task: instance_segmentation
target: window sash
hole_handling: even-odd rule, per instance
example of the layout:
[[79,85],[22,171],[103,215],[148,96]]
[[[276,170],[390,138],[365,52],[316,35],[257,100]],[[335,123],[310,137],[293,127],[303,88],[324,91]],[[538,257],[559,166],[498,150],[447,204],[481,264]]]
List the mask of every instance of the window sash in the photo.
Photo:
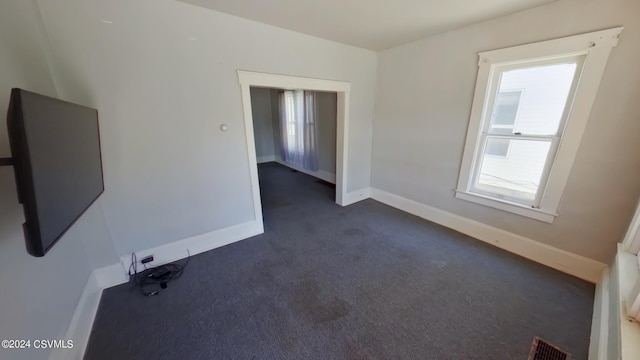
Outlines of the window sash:
[[[496,96],[494,102],[493,108],[491,113],[492,115],[489,119],[486,124],[485,131],[490,132],[491,128],[505,129],[509,129],[513,132],[516,126],[517,121],[519,113],[521,108],[521,104],[524,92],[524,89],[518,89],[508,90],[500,93],[496,87]],[[516,112],[514,116],[513,123],[509,124],[495,124],[494,123],[492,127],[491,121],[493,117],[494,112],[498,113],[495,108],[498,103],[498,95],[503,94],[508,96],[512,96],[517,93],[518,97]],[[504,132],[499,134],[505,134]],[[498,134],[498,132],[495,133]]]
[[[561,138],[558,136],[534,136],[512,135],[504,135],[482,134],[479,141],[481,145],[476,160],[471,183],[469,189],[469,191],[486,196],[524,205],[534,208],[539,208],[553,163]],[[519,140],[540,141],[549,142],[550,146],[546,158],[534,199],[530,200],[525,198],[512,196],[495,192],[492,192],[479,188],[479,183],[483,162],[488,141],[490,138],[497,139]]]
[[[506,201],[536,208],[540,208],[559,145],[563,135],[576,93],[580,77],[582,73],[585,55],[564,55],[552,59],[540,60],[529,60],[521,61],[516,64],[505,64],[493,65],[491,69],[490,84],[487,90],[481,129],[477,142],[471,174],[471,178],[467,187],[467,191],[475,193],[501,201]],[[556,133],[547,135],[519,133],[507,134],[495,132],[491,132],[491,123],[494,111],[503,73],[508,71],[561,64],[576,64],[576,68]],[[545,141],[550,142],[550,146],[536,192],[533,200],[489,191],[479,188],[479,179],[487,144],[488,138],[498,138],[518,140]],[[519,102],[519,107],[525,92],[520,89],[521,95]],[[516,130],[517,115],[512,129]],[[508,90],[504,92],[515,92],[519,90]]]
[[[486,102],[484,106],[485,111],[482,117],[482,128],[484,133],[489,133],[492,115],[496,104],[496,99],[501,81],[502,76],[504,72],[529,68],[566,64],[576,64],[576,68],[569,93],[568,94],[563,113],[555,135],[562,136],[565,129],[569,115],[583,69],[584,62],[586,55],[581,54],[579,55],[569,55],[559,56],[552,59],[538,60],[526,60],[520,61],[514,64],[499,64],[491,66],[491,80],[487,91]],[[524,90],[519,90],[521,93],[520,103],[525,95]],[[514,130],[517,123],[517,116],[514,125]],[[514,92],[517,90],[508,90],[507,92]]]

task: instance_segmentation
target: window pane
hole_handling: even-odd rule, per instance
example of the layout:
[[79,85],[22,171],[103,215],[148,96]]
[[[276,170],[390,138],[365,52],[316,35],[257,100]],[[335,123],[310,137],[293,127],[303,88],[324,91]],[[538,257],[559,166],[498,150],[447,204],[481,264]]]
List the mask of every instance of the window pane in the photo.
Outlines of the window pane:
[[287,140],[286,144],[289,151],[295,151],[297,148],[296,136],[295,117],[294,99],[294,95],[293,91],[285,91],[284,94],[285,106],[286,128]]
[[[476,187],[479,190],[501,195],[529,202],[535,200],[551,143],[550,141],[510,139],[487,137],[486,143]],[[491,152],[505,143],[507,142],[507,150],[502,157],[494,156]]]
[[497,134],[511,134],[513,131],[522,92],[520,91],[507,91],[503,92],[499,92],[496,97],[492,119],[489,132]]
[[559,128],[577,67],[577,62],[530,67],[502,72],[489,129],[489,133],[496,133],[501,134],[515,132],[533,135],[555,135]]
[[492,138],[487,143],[486,154],[496,156],[506,157],[508,153],[510,143],[510,139],[496,138]]

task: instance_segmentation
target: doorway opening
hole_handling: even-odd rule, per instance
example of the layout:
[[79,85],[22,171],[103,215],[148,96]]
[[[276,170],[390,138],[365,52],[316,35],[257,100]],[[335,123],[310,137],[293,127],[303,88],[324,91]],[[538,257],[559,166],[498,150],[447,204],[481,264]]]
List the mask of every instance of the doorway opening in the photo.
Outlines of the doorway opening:
[[281,75],[242,71],[237,71],[241,88],[245,124],[247,147],[253,196],[255,217],[258,222],[262,225],[262,210],[258,174],[258,158],[256,152],[256,143],[251,100],[251,88],[268,88],[276,91],[297,90],[303,90],[319,92],[328,92],[336,94],[336,123],[335,162],[335,202],[339,205],[344,206],[346,197],[348,165],[347,161],[349,108],[350,83],[346,82]]
[[285,90],[268,88],[250,87],[256,154],[258,164],[274,162],[333,184],[336,184],[337,98],[336,92],[322,92],[302,90]]

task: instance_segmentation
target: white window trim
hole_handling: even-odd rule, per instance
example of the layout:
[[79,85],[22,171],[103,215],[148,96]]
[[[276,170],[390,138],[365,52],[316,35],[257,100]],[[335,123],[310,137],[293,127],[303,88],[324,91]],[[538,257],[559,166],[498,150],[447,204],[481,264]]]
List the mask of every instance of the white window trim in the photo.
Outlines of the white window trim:
[[[549,223],[553,222],[557,214],[558,207],[576,155],[611,49],[616,46],[623,27],[619,27],[606,30],[524,45],[479,53],[479,68],[466,141],[456,193],[457,198],[477,203]],[[476,155],[481,149],[481,131],[492,80],[496,68],[500,66],[570,57],[568,56],[585,56],[581,74],[566,122],[566,127],[550,170],[540,205],[536,208],[471,192]]]
[[[624,238],[621,246],[623,250],[636,256],[636,264],[638,265],[635,270],[637,274],[640,274],[640,203],[639,203],[634,216]],[[635,283],[631,289],[629,296],[626,300],[626,315],[640,323],[640,275],[635,277]]]
[[626,299],[627,307],[626,309],[628,317],[633,319],[638,322],[640,322],[640,203],[637,205],[636,212],[622,241],[622,248],[623,250],[636,256],[636,262],[638,265],[635,272],[639,275],[635,277],[636,281],[632,288],[628,298]]
[[640,251],[640,202],[639,202],[634,216],[632,220],[622,243],[624,250],[633,254],[638,255]]

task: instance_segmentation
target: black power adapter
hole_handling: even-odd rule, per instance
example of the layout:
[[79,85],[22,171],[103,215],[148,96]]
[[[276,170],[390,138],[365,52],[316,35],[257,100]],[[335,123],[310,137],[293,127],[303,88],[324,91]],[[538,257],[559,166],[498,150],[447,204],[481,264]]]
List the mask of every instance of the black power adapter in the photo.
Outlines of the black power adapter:
[[[132,255],[132,262],[130,270],[133,269],[133,277],[135,281],[140,287],[142,294],[146,296],[153,296],[159,294],[159,289],[155,290],[149,291],[149,287],[155,286],[159,286],[160,289],[166,289],[169,282],[178,278],[182,275],[184,268],[188,265],[190,258],[190,253],[183,265],[176,262],[149,268],[145,268],[142,272],[137,272],[137,260],[134,252]],[[153,254],[142,259],[140,263],[145,264],[154,260]]]

